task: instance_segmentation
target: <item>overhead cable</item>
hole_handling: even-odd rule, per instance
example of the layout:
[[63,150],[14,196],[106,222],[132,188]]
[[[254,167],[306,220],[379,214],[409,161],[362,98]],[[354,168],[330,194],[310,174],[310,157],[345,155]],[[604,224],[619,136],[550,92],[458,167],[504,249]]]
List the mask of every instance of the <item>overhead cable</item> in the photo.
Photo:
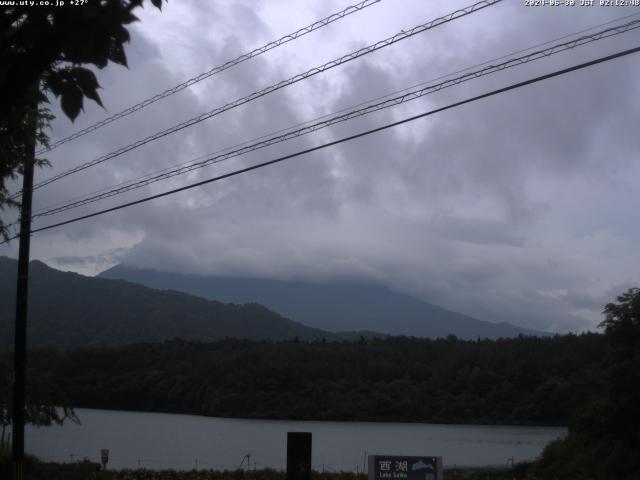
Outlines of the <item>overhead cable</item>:
[[[640,52],[639,46],[590,61],[517,83],[454,103],[369,130],[345,137],[268,161],[254,165],[178,188],[123,204],[32,230],[33,234],[119,210],[184,191],[278,163],[332,146],[363,137],[432,115],[483,99],[556,77],[632,54]],[[6,241],[0,242],[1,245],[17,237],[13,237]]]
[[481,69],[469,72],[463,75],[434,84],[407,91],[399,95],[362,108],[353,110],[295,129],[238,148],[225,151],[207,158],[177,167],[166,169],[159,173],[105,191],[103,190],[64,204],[34,212],[33,218],[51,215],[92,203],[179,175],[214,164],[297,137],[358,117],[415,100],[424,96],[477,78],[531,62],[584,45],[640,28],[640,20],[634,20],[626,23],[539,50],[495,64],[490,64]]
[[385,99],[392,97],[435,82],[459,74],[526,52],[530,52],[541,47],[594,30],[601,27],[634,17],[639,17],[640,13],[636,13],[620,17],[568,34],[498,57],[446,74],[413,85],[402,89],[337,110],[291,126],[264,134],[231,146],[220,149],[216,151],[201,155],[193,159],[166,167],[146,174],[105,187],[93,192],[77,196],[39,209],[39,212],[63,205],[123,186],[143,180],[182,166],[193,164],[209,157],[229,151],[294,129],[298,127],[306,126],[321,120]]
[[48,146],[37,151],[37,155],[54,149],[66,143],[81,137],[102,127],[142,109],[162,99],[166,98],[208,78],[255,57],[328,25],[347,16],[360,11],[381,1],[382,0],[365,0],[350,6],[336,13],[330,15],[296,31],[226,62],[194,77],[187,80],[182,83],[146,99],[115,114],[110,116],[53,143]]
[[[80,165],[35,184],[34,190],[128,152],[146,144],[201,122],[231,109],[247,103],[328,70],[421,33],[498,3],[503,0],[483,0],[471,5],[407,30],[403,30],[390,37],[314,68],[261,90],[190,119],[137,141],[86,163]],[[17,192],[12,198],[18,196],[21,192]]]

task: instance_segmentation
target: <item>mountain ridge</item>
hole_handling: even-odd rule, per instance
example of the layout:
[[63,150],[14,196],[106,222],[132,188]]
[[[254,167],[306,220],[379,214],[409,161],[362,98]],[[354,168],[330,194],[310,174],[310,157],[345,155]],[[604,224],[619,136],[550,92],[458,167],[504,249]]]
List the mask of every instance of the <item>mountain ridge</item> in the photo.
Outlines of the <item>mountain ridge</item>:
[[320,284],[279,280],[188,275],[135,267],[119,264],[99,274],[99,278],[123,279],[153,288],[172,289],[224,302],[237,303],[257,302],[285,317],[310,327],[331,331],[372,331],[384,334],[436,338],[452,334],[462,339],[512,337],[520,334],[525,335],[545,336],[551,333],[525,329],[505,322],[495,323],[481,320],[395,292],[381,285],[350,282],[343,282],[335,284]]
[[[76,273],[56,270],[35,259],[30,265],[28,320],[29,347],[64,348],[114,346],[142,342],[156,342],[176,338],[207,341],[223,339],[229,337],[256,340],[313,340],[317,339],[336,340],[352,340],[367,332],[350,332],[336,333],[308,327],[288,319],[254,302],[243,305],[226,304],[176,291],[160,291],[127,281],[82,276]],[[17,261],[6,257],[0,257],[0,302],[9,308],[0,309],[0,349],[10,349],[12,345],[15,309]]]

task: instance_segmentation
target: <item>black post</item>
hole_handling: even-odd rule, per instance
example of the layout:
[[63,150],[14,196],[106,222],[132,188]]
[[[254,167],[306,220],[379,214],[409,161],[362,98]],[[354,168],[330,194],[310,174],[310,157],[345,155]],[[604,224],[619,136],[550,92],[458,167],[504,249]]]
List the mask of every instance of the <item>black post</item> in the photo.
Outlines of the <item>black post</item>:
[[30,157],[26,158],[23,163],[23,182],[20,221],[20,231],[16,304],[14,355],[14,375],[12,425],[12,458],[14,469],[14,480],[23,480],[24,443],[25,405],[26,349],[26,337],[29,265],[33,181],[35,148],[35,132],[37,120],[34,115],[34,135],[29,146]]
[[287,463],[286,480],[311,480],[312,441],[312,434],[308,432],[287,432]]

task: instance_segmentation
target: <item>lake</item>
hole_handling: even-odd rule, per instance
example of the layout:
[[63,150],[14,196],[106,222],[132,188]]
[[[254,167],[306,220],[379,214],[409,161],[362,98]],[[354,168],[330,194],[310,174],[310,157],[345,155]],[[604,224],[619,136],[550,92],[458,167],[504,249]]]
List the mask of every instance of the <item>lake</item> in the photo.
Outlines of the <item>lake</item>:
[[319,471],[362,471],[367,454],[389,454],[442,456],[445,468],[458,467],[504,466],[513,458],[515,462],[534,459],[548,442],[566,434],[566,428],[546,427],[446,425],[405,423],[331,422],[229,419],[186,415],[81,409],[75,409],[82,425],[72,424],[43,428],[28,427],[26,433],[26,448],[28,452],[50,461],[76,461],[85,458],[98,462],[101,448],[110,449],[109,469],[130,467],[190,469],[194,468],[233,469],[247,466],[246,454],[250,454],[251,467],[284,469],[286,464],[286,433],[290,431],[312,432],[312,467]]

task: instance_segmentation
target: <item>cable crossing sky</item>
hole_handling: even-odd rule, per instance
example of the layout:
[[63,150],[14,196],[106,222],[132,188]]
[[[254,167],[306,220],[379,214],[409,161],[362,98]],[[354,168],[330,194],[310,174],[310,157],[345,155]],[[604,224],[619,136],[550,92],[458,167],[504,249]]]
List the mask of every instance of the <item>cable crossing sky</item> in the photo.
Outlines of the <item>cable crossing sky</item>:
[[[44,231],[108,213],[191,189],[265,167],[332,146],[360,138],[451,109],[483,99],[566,74],[629,55],[640,52],[640,46],[573,66],[555,71],[551,73],[536,77],[454,103],[369,130],[287,155],[268,161],[195,183],[113,207],[32,230],[31,234]],[[3,244],[17,237],[17,236],[0,243]]]
[[[236,149],[285,132],[320,121],[354,109],[396,96],[402,93],[407,93],[418,88],[432,84],[437,81],[470,71],[526,52],[530,52],[563,40],[580,35],[617,22],[640,16],[640,12],[621,17],[605,22],[543,42],[527,48],[523,49],[464,68],[402,89],[340,109],[331,113],[322,115],[306,121],[300,122],[292,126],[264,134],[228,147],[223,148],[207,154],[200,155],[194,159],[177,164],[102,188],[98,190],[63,201],[38,209],[36,213],[42,212],[60,206],[67,205],[78,200],[83,200],[95,195],[115,189],[119,187],[139,182],[180,167],[205,162],[209,157]],[[613,29],[625,27],[621,25]],[[594,33],[589,35],[598,35]]]
[[401,94],[367,106],[344,113],[295,129],[237,148],[232,147],[223,153],[211,156],[203,160],[176,167],[170,167],[160,172],[106,191],[104,189],[74,201],[69,202],[56,207],[46,207],[35,213],[32,218],[48,216],[102,200],[120,194],[163,180],[214,164],[263,148],[311,133],[329,126],[418,99],[424,96],[477,78],[548,57],[568,50],[640,28],[640,20],[633,20],[621,25],[614,26],[589,35],[583,36],[498,63],[487,66],[441,82],[406,91]]
[[125,117],[154,103],[181,91],[199,82],[255,57],[328,25],[347,16],[360,11],[383,0],[365,0],[350,6],[336,13],[330,15],[296,31],[226,62],[194,77],[189,79],[182,83],[146,99],[117,113],[59,140],[35,152],[39,154],[50,151],[62,145],[85,135],[113,122]]
[[[35,184],[33,188],[35,190],[63,178],[114,158],[146,144],[196,124],[244,104],[331,69],[421,33],[501,2],[503,0],[484,0],[407,30],[403,30],[386,39],[348,54],[273,85],[193,118],[128,145]],[[21,192],[17,192],[11,198],[19,196]]]

